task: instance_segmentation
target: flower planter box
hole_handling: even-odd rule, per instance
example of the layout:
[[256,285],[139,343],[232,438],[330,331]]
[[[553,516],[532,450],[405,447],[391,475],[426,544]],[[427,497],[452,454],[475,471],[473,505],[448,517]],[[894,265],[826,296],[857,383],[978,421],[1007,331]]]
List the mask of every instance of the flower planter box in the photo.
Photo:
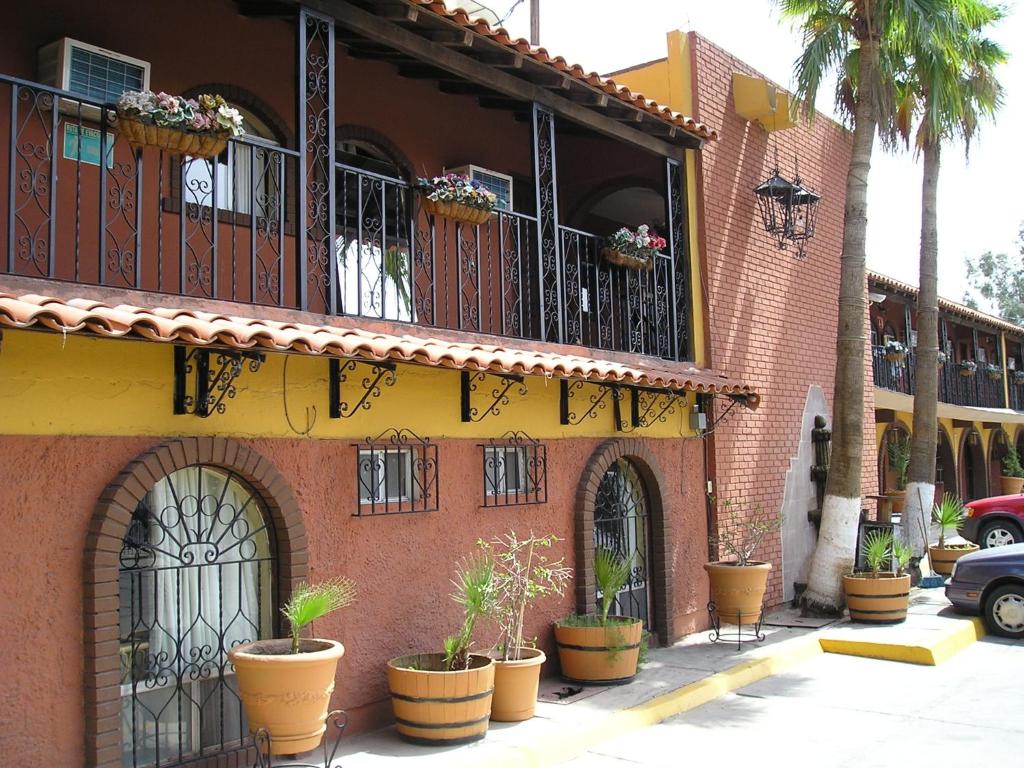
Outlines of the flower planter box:
[[208,159],[218,156],[226,147],[228,138],[222,135],[195,133],[167,127],[163,127],[119,115],[117,125],[118,130],[133,148],[149,147],[187,155],[198,158]]
[[457,202],[432,200],[424,195],[422,199],[424,211],[428,214],[453,220],[457,222],[475,226],[485,223],[493,217],[493,211],[491,211]]
[[602,256],[608,263],[641,271],[649,271],[653,269],[654,261],[652,257],[639,257],[625,254],[616,249],[607,247],[602,250]]
[[885,353],[885,358],[887,361],[895,363],[902,362],[906,359],[906,353],[893,352]]
[[961,377],[972,378],[976,375],[976,371],[970,369],[960,368],[959,373]]

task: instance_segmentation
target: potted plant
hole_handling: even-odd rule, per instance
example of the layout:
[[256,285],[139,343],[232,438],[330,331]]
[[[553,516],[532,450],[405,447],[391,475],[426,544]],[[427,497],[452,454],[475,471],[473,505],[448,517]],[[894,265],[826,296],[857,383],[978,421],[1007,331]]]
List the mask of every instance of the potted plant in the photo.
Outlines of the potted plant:
[[900,623],[905,620],[909,603],[910,575],[903,572],[911,557],[911,550],[904,542],[895,540],[891,530],[873,530],[865,537],[864,554],[868,568],[867,572],[855,572],[842,576],[851,620],[859,623],[884,624]]
[[960,361],[957,365],[959,372],[962,377],[970,378],[975,376],[977,369],[977,363],[973,360],[966,359]]
[[442,652],[409,655],[393,659],[387,664],[387,679],[398,733],[404,740],[427,745],[453,745],[482,739],[487,733],[495,675],[494,661],[488,656],[471,653],[473,631],[478,620],[491,612],[494,604],[494,562],[488,555],[482,554],[459,563],[454,581],[455,591],[450,597],[463,607],[463,623],[459,632],[445,639]]
[[887,444],[887,450],[889,465],[895,476],[896,489],[886,492],[892,501],[892,511],[901,514],[904,508],[909,466],[911,458],[911,442],[909,437],[893,432]]
[[907,350],[906,346],[894,339],[887,339],[884,347],[886,360],[890,362],[901,362],[906,358]]
[[526,611],[540,598],[563,594],[564,586],[572,576],[572,569],[564,566],[562,558],[550,563],[541,550],[551,548],[559,539],[553,535],[538,537],[531,532],[527,538],[519,539],[513,530],[490,541],[479,541],[480,545],[495,563],[493,616],[500,632],[492,654],[495,661],[494,693],[491,705],[491,719],[504,722],[515,722],[529,719],[533,716],[537,699],[541,668],[546,659],[545,653],[523,638]]
[[608,549],[599,546],[594,555],[594,574],[596,583],[601,592],[601,605],[599,614],[573,615],[566,617],[555,624],[554,632],[563,677],[572,682],[599,684],[604,685],[626,683],[636,675],[644,639],[643,621],[638,618],[610,615],[610,610],[618,594],[630,579],[632,562]]
[[939,537],[937,545],[928,548],[931,567],[934,572],[946,576],[951,575],[955,562],[964,555],[978,550],[980,546],[967,542],[960,544],[946,544],[945,538],[947,533],[951,532],[955,534],[966,516],[966,511],[960,499],[950,493],[946,493],[939,504],[934,505],[932,511],[932,521],[939,526]]
[[352,582],[341,577],[315,585],[299,584],[282,611],[290,626],[290,639],[261,640],[237,646],[229,651],[228,657],[235,670],[239,691],[251,734],[265,728],[271,738],[271,753],[275,755],[300,753],[316,749],[323,737],[330,698],[334,689],[337,664],[344,652],[343,644],[334,640],[301,638],[302,630],[313,622],[353,602],[357,590]]
[[726,500],[718,535],[709,537],[710,542],[726,554],[726,559],[707,563],[703,566],[709,577],[711,597],[718,615],[723,623],[752,624],[757,622],[761,614],[771,563],[753,560],[753,556],[766,535],[781,528],[781,515],[768,515],[762,508],[746,515],[732,500]]
[[985,363],[985,374],[988,379],[994,381],[1000,381],[1002,378],[1002,369],[1000,365],[992,363]]
[[194,99],[147,91],[127,91],[121,95],[116,106],[118,130],[134,149],[147,146],[200,158],[214,158],[225,149],[228,139],[244,135],[243,119],[238,110],[229,106],[220,95],[203,94]]
[[1024,468],[1021,464],[1019,454],[1014,444],[1007,445],[1007,451],[1001,462],[1003,473],[1000,478],[1001,489],[1002,495],[1013,495],[1020,494],[1024,488]]
[[648,271],[653,269],[655,257],[667,246],[667,240],[651,232],[648,225],[640,225],[636,231],[623,227],[606,239],[602,254],[606,261],[613,264],[643,271]]
[[937,353],[937,365],[940,367],[944,366],[948,359],[947,353],[940,349]]
[[418,178],[416,187],[421,194],[424,211],[430,215],[448,218],[458,222],[476,226],[487,222],[491,217],[497,203],[497,196],[477,181],[460,174],[451,173],[431,178]]

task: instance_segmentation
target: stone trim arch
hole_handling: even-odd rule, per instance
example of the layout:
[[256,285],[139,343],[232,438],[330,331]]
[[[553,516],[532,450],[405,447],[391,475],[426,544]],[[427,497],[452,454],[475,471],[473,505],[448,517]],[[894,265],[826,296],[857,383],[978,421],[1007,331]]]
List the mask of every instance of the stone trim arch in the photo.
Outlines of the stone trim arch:
[[882,494],[887,493],[890,489],[886,487],[887,481],[887,476],[891,471],[888,456],[888,444],[892,434],[900,434],[912,439],[912,431],[909,425],[900,419],[896,419],[886,427],[881,436],[878,447],[877,460],[878,491]]
[[198,84],[183,91],[182,95],[187,98],[195,98],[204,93],[219,94],[231,105],[241,106],[250,111],[270,128],[283,147],[294,147],[294,133],[291,128],[280,116],[277,111],[267,102],[255,93],[243,87],[227,83],[213,83]]
[[96,504],[85,545],[83,584],[85,764],[91,768],[121,768],[119,634],[119,553],[136,505],[157,482],[175,471],[197,465],[218,467],[236,473],[258,493],[271,519],[277,546],[277,572],[274,580],[279,604],[287,599],[294,587],[308,576],[308,544],[301,512],[287,481],[264,456],[235,440],[213,437],[175,439],[153,447],[135,458],[109,483]]
[[[968,491],[971,485],[982,484],[981,488],[974,488],[977,493],[973,498],[982,498],[988,495],[989,474],[988,469],[988,458],[986,454],[986,442],[977,426],[973,425],[968,428],[963,428],[957,444],[957,457],[958,489],[960,497],[966,501],[972,500]],[[980,476],[978,467],[974,467],[975,478],[968,477],[967,459],[967,452],[976,450],[980,467]],[[973,450],[969,442],[972,434],[977,435],[977,442]]]
[[606,471],[617,459],[626,458],[632,462],[645,485],[650,507],[650,528],[652,560],[649,576],[654,590],[652,626],[661,643],[669,643],[676,638],[674,629],[672,580],[669,571],[672,534],[666,523],[662,488],[666,487],[662,470],[656,458],[644,441],[639,439],[613,439],[602,443],[591,456],[580,478],[575,501],[576,608],[579,613],[588,613],[596,600],[596,587],[593,570],[594,542],[594,516],[599,486]]

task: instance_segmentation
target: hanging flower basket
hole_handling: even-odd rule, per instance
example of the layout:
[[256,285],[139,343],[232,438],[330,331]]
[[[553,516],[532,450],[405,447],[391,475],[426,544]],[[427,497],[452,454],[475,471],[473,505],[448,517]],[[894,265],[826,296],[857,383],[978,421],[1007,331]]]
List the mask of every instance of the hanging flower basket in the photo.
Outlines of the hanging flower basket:
[[903,344],[897,341],[891,339],[885,343],[885,357],[888,362],[901,362],[906,359],[907,349]]
[[1014,384],[1019,385],[1024,384],[1024,371],[1013,371],[1013,380]]
[[474,226],[485,223],[492,217],[497,201],[496,195],[485,188],[477,181],[461,174],[448,174],[431,179],[421,178],[417,181],[417,189],[421,193],[424,211],[431,216],[438,216]]
[[947,357],[946,353],[940,350],[937,354],[937,366],[940,368],[944,366],[947,361],[948,357]]
[[958,365],[960,375],[966,378],[970,378],[975,376],[977,369],[977,365],[975,361],[971,360],[963,360]]
[[648,225],[640,225],[635,232],[627,228],[623,227],[608,238],[602,252],[603,258],[608,262],[615,265],[642,271],[649,271],[653,268],[655,258],[667,244],[666,240],[650,232]]
[[123,94],[117,104],[117,129],[133,148],[149,147],[206,159],[218,156],[226,146],[228,139],[244,134],[240,112],[225,103],[222,97],[204,94],[195,99],[186,99],[162,93],[155,94],[149,91],[130,91]]
[[1002,371],[1001,366],[993,364],[986,364],[985,369],[985,373],[987,378],[992,381],[1000,381],[1002,378]]

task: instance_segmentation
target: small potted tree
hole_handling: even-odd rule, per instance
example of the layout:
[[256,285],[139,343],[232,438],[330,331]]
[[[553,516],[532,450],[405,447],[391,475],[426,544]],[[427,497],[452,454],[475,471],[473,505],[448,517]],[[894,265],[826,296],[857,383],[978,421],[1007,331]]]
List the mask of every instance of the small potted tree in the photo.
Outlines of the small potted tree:
[[626,683],[635,676],[638,668],[644,636],[643,621],[634,617],[609,615],[618,594],[629,580],[631,573],[631,561],[608,549],[599,547],[594,554],[594,574],[596,583],[601,592],[601,605],[599,614],[571,615],[555,623],[555,637],[563,677],[569,681],[604,685]]
[[955,562],[964,555],[978,550],[980,546],[967,542],[960,544],[946,544],[946,535],[950,533],[955,534],[966,516],[966,511],[960,499],[950,493],[945,493],[940,503],[933,506],[932,519],[939,527],[939,537],[937,545],[928,547],[932,571],[945,576],[951,575]]
[[905,620],[909,603],[910,575],[903,572],[912,554],[909,546],[901,541],[895,540],[891,530],[873,530],[865,537],[864,554],[868,572],[855,572],[842,576],[851,620],[859,623],[882,624],[900,623]]
[[1019,454],[1014,445],[1010,444],[1007,448],[1007,452],[1001,462],[1003,473],[1000,478],[1001,489],[1002,495],[1016,495],[1021,493],[1024,488],[1024,468],[1021,464]]
[[491,709],[491,720],[513,722],[530,719],[534,714],[538,692],[541,668],[546,659],[544,652],[527,641],[524,635],[525,613],[538,599],[563,594],[564,587],[571,577],[573,570],[563,565],[563,559],[551,562],[541,550],[550,549],[559,539],[553,535],[538,537],[531,532],[527,538],[520,539],[513,531],[480,544],[495,562],[494,585],[494,618],[500,634],[491,655],[495,658],[494,694]]
[[330,698],[335,686],[337,664],[344,652],[343,644],[333,640],[301,638],[302,631],[313,622],[353,602],[357,590],[348,579],[338,578],[317,585],[299,584],[282,611],[290,626],[290,639],[261,640],[237,646],[227,656],[235,669],[239,691],[251,734],[265,728],[271,738],[271,753],[275,755],[303,753],[314,749],[320,744],[325,730]]
[[387,666],[387,679],[398,733],[404,740],[427,745],[453,745],[482,739],[487,733],[495,675],[494,661],[488,656],[471,653],[473,633],[478,620],[490,614],[494,605],[494,562],[487,554],[481,554],[461,562],[457,568],[452,597],[463,609],[463,623],[459,631],[444,641],[443,652],[416,654],[392,659]]
[[890,467],[895,477],[896,489],[886,492],[892,501],[892,511],[896,513],[902,513],[905,505],[905,498],[909,467],[911,456],[911,441],[909,437],[899,434],[892,434],[887,444],[887,450]]
[[762,610],[771,563],[752,559],[765,536],[781,527],[781,515],[772,516],[760,509],[745,514],[732,500],[726,500],[720,522],[718,535],[709,537],[710,543],[727,556],[719,561],[707,563],[703,566],[709,577],[711,596],[720,619],[725,623],[748,624],[756,623]]

